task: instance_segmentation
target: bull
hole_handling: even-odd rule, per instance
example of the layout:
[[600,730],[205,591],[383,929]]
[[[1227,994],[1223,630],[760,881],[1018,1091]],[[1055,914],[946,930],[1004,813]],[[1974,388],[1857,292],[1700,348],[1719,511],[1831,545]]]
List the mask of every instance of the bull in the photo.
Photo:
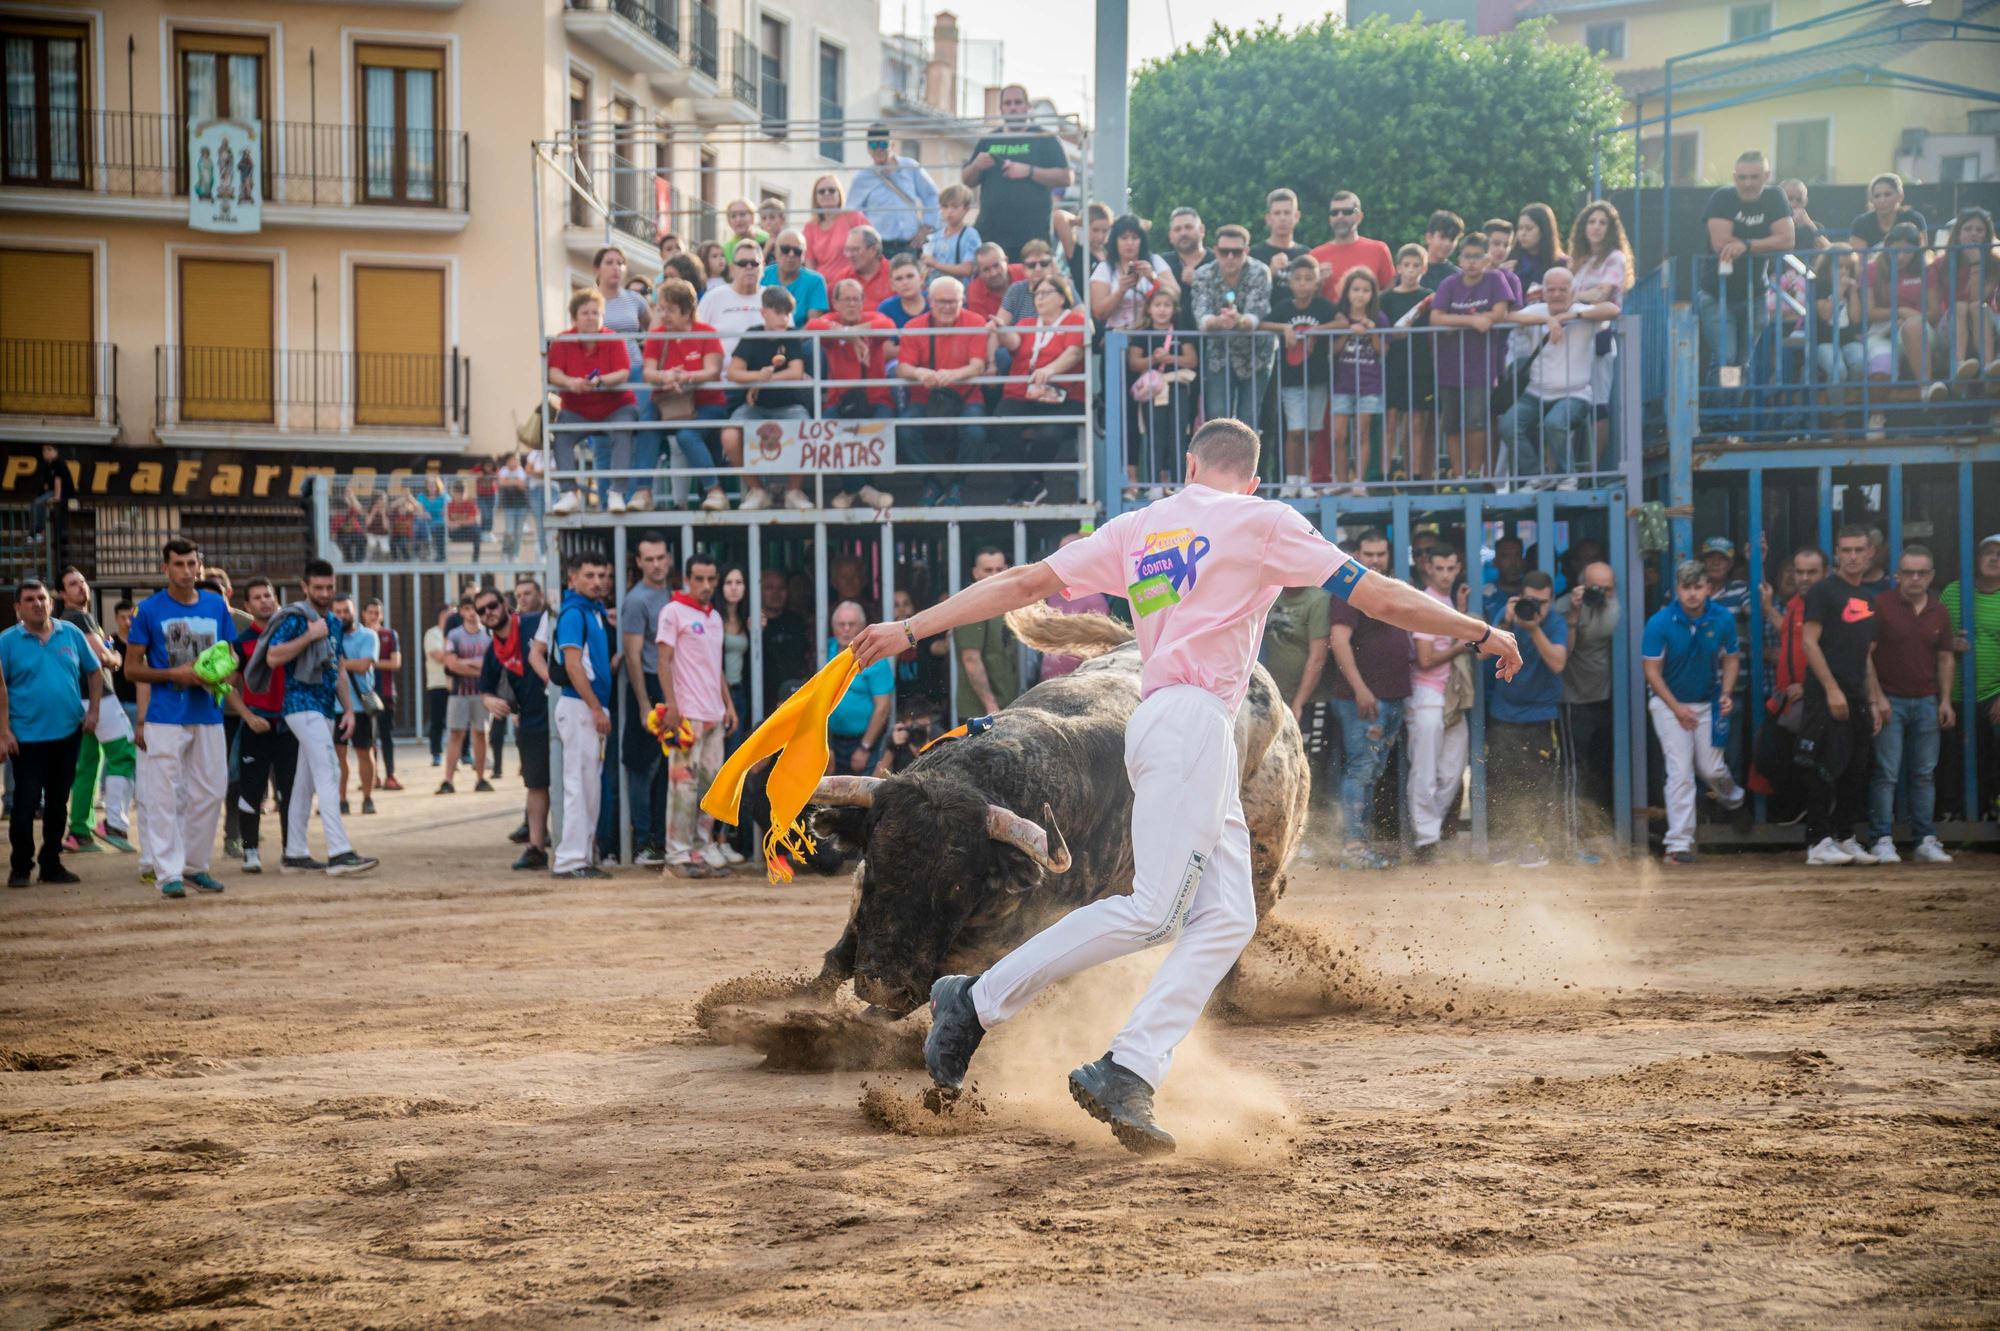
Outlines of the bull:
[[[946,973],[978,973],[1057,917],[1101,897],[1129,892],[1134,870],[1129,834],[1132,794],[1124,766],[1124,728],[1140,700],[1140,657],[1129,628],[1104,615],[1063,616],[1035,606],[1007,617],[1016,635],[1033,649],[1087,658],[1075,672],[1039,684],[999,713],[986,734],[937,744],[902,773],[886,778],[828,777],[814,794],[813,829],[863,856],[851,913],[839,941],[827,953],[816,987],[829,991],[851,978],[858,996],[899,1018],[926,1002],[933,981]],[[1286,867],[1302,833],[1309,793],[1309,773],[1300,731],[1268,672],[1258,665],[1236,722],[1242,801],[1251,836],[1256,909],[1260,924],[1284,891]]]

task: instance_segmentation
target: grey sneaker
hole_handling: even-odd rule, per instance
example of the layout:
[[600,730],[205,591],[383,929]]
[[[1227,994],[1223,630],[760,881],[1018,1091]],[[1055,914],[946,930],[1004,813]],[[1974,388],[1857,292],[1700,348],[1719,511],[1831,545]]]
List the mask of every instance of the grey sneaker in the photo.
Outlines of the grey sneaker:
[[362,874],[377,868],[380,862],[377,858],[363,856],[351,850],[329,858],[325,867],[326,873],[336,876]]
[[1175,1139],[1154,1122],[1152,1101],[1153,1088],[1138,1075],[1116,1064],[1109,1052],[1099,1060],[1079,1067],[1068,1076],[1072,1097],[1089,1115],[1110,1126],[1119,1143],[1138,1155],[1171,1154],[1176,1148]]
[[281,874],[324,872],[327,867],[326,863],[314,859],[309,856],[287,856],[282,857],[279,865]]
[[924,1047],[926,1065],[936,1086],[953,1091],[961,1090],[970,1061],[985,1033],[970,995],[974,977],[962,975],[949,975],[938,978],[932,986],[930,1002],[932,1022]]
[[244,847],[242,872],[253,874],[262,874],[262,867],[259,848],[254,847]]

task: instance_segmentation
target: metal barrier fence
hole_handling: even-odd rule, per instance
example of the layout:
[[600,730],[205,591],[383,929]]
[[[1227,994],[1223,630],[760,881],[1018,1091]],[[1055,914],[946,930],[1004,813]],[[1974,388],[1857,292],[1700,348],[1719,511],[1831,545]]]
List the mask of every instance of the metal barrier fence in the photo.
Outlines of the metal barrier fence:
[[[413,126],[350,125],[263,120],[261,196],[267,205],[320,207],[366,205],[469,211],[469,140],[466,132]],[[185,198],[193,178],[187,159],[189,120],[182,115],[153,112],[40,108],[37,113],[50,118],[53,160],[33,181],[46,187],[101,192],[137,198]]]
[[2000,252],[1992,246],[1929,247],[1912,227],[1877,248],[1842,247],[1737,257],[1733,262],[1702,255],[1687,264],[1699,334],[1699,438],[1775,441],[1832,435],[1914,439],[1954,437],[1986,429],[2000,406]]
[[1262,476],[1274,498],[1309,499],[1323,492],[1343,494],[1558,488],[1568,490],[1622,483],[1639,439],[1637,321],[1629,317],[1567,324],[1561,341],[1545,345],[1542,328],[1502,319],[1491,334],[1428,326],[1379,326],[1363,334],[1317,328],[1297,334],[1116,329],[1106,333],[1102,367],[1115,386],[1105,392],[1105,464],[1100,473],[1100,499],[1113,515],[1181,480],[1185,445],[1200,418],[1234,414],[1263,435]]
[[[644,505],[680,506],[683,486],[693,486],[708,512],[728,506],[723,477],[737,480],[739,505],[754,510],[775,502],[797,509],[952,505],[995,501],[997,481],[1012,481],[1008,504],[1037,503],[1048,497],[1047,474],[1072,474],[1075,502],[1089,503],[1092,457],[1086,445],[1090,387],[1083,366],[1085,332],[1081,322],[994,329],[981,322],[941,328],[831,327],[817,321],[804,329],[726,333],[657,329],[644,333],[566,333],[544,341],[544,357],[607,342],[641,346],[641,372],[653,387],[611,374],[606,388],[578,390],[567,370],[547,388],[567,397],[559,407],[544,394],[543,431],[552,455],[544,476],[544,510],[559,517],[591,503],[615,514],[643,495]],[[1042,336],[1074,344],[1032,376],[1007,372],[1024,350],[1031,359]],[[682,342],[703,347],[693,373],[664,365]],[[785,482],[785,498],[773,500],[764,481]],[[809,349],[798,362],[782,349],[787,343]],[[590,466],[580,466],[579,450],[590,446]],[[776,378],[797,364],[798,376]]]

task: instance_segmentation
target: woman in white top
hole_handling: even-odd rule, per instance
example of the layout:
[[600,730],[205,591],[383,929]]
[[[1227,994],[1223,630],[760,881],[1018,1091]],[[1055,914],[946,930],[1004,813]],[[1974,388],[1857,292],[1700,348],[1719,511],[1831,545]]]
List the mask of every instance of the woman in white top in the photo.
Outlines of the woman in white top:
[[[1574,219],[1569,240],[1576,304],[1580,306],[1608,303],[1620,306],[1635,274],[1632,255],[1617,208],[1607,201],[1599,200],[1588,204]],[[1609,351],[1594,358],[1592,373],[1592,397],[1597,416],[1596,425],[1598,456],[1603,459],[1609,427],[1608,410],[1616,362],[1616,340],[1608,337]]]
[[1106,259],[1098,263],[1090,279],[1090,314],[1101,327],[1112,330],[1137,328],[1145,324],[1145,307],[1150,294],[1159,286],[1180,292],[1167,262],[1148,251],[1145,229],[1137,217],[1127,213],[1113,220],[1107,238]]

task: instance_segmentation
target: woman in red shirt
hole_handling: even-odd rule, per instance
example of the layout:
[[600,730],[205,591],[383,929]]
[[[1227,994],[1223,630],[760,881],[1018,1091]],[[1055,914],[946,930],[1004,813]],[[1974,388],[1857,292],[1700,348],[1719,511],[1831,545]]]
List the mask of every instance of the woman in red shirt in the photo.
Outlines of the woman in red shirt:
[[[1087,325],[1082,311],[1077,309],[1066,277],[1052,272],[1037,279],[1031,290],[1035,308],[1035,324],[1000,326],[995,337],[1014,354],[1010,376],[1002,390],[1002,415],[1075,417],[1081,412],[1082,386],[1080,379],[1063,381],[1082,372]],[[1018,426],[1021,461],[1053,461],[1064,441],[1078,438],[1080,426],[1074,420]],[[1047,480],[1041,473],[1023,473],[1010,498],[1012,504],[1035,504],[1048,494]]]
[[[548,382],[562,395],[557,425],[635,423],[638,418],[634,393],[622,387],[632,373],[624,340],[616,336],[585,340],[603,332],[601,295],[592,288],[575,292],[568,305],[574,324],[551,343],[548,353]],[[549,511],[560,516],[576,511],[583,499],[574,482],[578,434],[557,431],[553,445],[557,481],[562,494]],[[605,450],[602,441],[608,434],[610,469],[616,471],[630,468],[633,432],[627,429],[580,436],[591,441],[600,471]]]
[[843,188],[835,177],[826,174],[815,181],[811,219],[802,231],[806,249],[806,265],[822,275],[829,292],[838,281],[854,274],[845,253],[847,235],[854,227],[867,224],[866,215],[846,208]]

